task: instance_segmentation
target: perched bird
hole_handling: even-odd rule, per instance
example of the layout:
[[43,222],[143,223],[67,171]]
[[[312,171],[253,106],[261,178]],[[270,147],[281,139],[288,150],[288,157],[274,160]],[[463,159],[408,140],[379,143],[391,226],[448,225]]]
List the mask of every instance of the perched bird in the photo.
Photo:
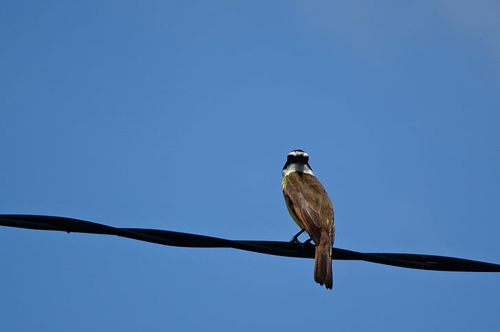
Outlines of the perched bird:
[[286,162],[282,170],[283,179],[282,184],[283,193],[288,210],[290,214],[301,230],[291,241],[298,241],[297,237],[305,230],[316,245],[314,272],[314,280],[321,285],[325,285],[327,289],[332,289],[333,285],[332,264],[332,248],[335,234],[334,221],[334,212],[332,203],[326,191],[322,185],[314,175],[311,168],[308,163],[309,157],[305,151],[299,150],[293,150],[288,154]]

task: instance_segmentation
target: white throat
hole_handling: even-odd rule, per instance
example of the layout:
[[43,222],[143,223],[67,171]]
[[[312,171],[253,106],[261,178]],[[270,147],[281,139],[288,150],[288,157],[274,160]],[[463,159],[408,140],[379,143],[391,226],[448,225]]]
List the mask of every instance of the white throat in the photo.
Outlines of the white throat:
[[311,169],[308,165],[304,164],[296,163],[292,163],[284,169],[282,171],[283,178],[292,172],[299,172],[309,174],[314,176],[314,175]]

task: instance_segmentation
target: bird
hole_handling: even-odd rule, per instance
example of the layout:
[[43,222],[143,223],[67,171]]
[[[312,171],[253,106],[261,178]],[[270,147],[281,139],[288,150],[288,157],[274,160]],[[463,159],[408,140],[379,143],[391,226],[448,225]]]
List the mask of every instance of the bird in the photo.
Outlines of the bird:
[[314,174],[309,164],[309,156],[304,150],[294,150],[287,154],[287,160],[282,170],[283,179],[282,184],[283,195],[287,206],[288,211],[295,222],[302,230],[294,236],[291,241],[298,242],[298,237],[302,232],[306,231],[316,246],[315,252],[314,275],[314,280],[321,285],[325,285],[326,289],[333,289],[332,256],[332,248],[335,236],[334,213],[333,205],[326,190]]

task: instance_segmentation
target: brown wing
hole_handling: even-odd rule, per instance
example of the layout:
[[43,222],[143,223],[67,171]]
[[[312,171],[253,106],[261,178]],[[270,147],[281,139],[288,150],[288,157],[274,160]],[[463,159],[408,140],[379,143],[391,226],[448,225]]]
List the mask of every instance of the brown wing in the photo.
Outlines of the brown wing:
[[291,202],[291,206],[297,218],[302,224],[304,228],[315,243],[319,243],[322,228],[325,229],[333,228],[333,207],[326,191],[319,181],[313,176],[308,174],[295,172],[289,174],[284,186],[283,191],[285,198]]

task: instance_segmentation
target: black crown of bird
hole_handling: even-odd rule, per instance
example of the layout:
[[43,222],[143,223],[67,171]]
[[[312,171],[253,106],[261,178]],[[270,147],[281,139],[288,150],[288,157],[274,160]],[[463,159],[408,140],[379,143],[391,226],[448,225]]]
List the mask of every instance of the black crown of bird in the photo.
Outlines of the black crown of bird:
[[315,176],[309,164],[309,156],[304,150],[293,150],[288,154],[286,162],[282,170],[283,179],[282,184],[282,189],[287,208],[291,216],[301,230],[291,240],[298,243],[298,237],[302,232],[306,231],[316,246],[314,269],[314,280],[321,285],[325,285],[326,289],[332,289],[333,285],[332,260],[332,250],[335,234],[333,205],[324,187]]

